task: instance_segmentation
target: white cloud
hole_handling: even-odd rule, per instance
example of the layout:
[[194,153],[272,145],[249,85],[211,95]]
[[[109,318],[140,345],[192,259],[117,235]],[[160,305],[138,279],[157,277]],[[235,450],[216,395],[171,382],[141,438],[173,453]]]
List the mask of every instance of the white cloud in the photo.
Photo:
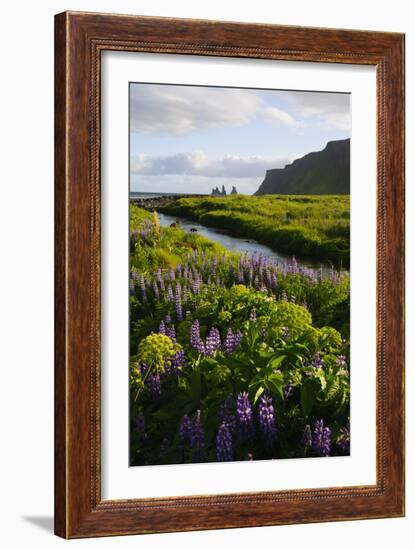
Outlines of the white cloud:
[[138,155],[131,158],[131,173],[135,174],[159,176],[170,175],[184,175],[201,176],[215,178],[221,177],[232,178],[243,178],[264,177],[266,170],[273,168],[280,168],[291,162],[293,158],[283,158],[241,157],[228,155],[220,159],[209,159],[205,153],[201,152],[189,152],[166,156],[160,156]]
[[318,117],[323,125],[346,130],[350,130],[351,121],[350,110],[350,94],[344,93],[300,92],[283,92],[285,99],[292,104],[295,113],[297,117],[301,118]]
[[298,121],[287,112],[277,108],[278,107],[263,107],[262,111],[265,117],[270,121],[279,124],[295,127],[301,127],[303,126],[302,122]]
[[184,135],[197,130],[216,127],[239,127],[247,124],[257,118],[264,119],[282,126],[298,126],[299,124],[290,114],[275,107],[266,106],[260,95],[254,91],[245,89],[191,86],[136,84],[131,87],[130,103],[131,121],[131,131],[136,132],[141,132],[153,134],[165,134]]

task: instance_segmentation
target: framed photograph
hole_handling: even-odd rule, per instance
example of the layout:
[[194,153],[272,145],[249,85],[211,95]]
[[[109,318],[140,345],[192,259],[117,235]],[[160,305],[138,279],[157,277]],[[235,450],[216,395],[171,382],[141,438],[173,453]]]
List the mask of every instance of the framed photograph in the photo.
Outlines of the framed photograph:
[[404,34],[102,14],[64,12],[55,21],[55,533],[70,538],[404,516]]

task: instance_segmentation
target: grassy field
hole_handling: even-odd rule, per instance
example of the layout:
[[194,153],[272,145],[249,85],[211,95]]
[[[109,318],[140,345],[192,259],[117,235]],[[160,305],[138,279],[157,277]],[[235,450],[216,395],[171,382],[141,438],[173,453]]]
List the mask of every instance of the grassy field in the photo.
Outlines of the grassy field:
[[161,228],[156,213],[151,213],[132,204],[130,204],[130,257],[131,265],[137,267],[141,272],[146,274],[158,269],[174,268],[178,264],[186,259],[189,253],[193,251],[204,252],[210,254],[220,254],[226,252],[224,247],[196,233],[183,232],[179,227],[169,227]]
[[[156,213],[149,213],[132,205],[130,221],[130,462],[132,466],[156,464],[333,456],[349,454],[349,275],[333,272],[327,275],[298,265],[294,259],[288,264],[277,264],[266,256],[233,253],[201,236],[176,227],[161,227]],[[220,205],[238,202],[219,199]]]
[[301,258],[308,258],[331,263],[337,267],[349,267],[350,247],[350,205],[349,196],[298,196],[272,195],[257,197],[241,195],[227,197],[185,198],[173,202],[162,209],[164,213],[197,221],[204,225],[221,229],[236,236],[254,239],[278,251]]

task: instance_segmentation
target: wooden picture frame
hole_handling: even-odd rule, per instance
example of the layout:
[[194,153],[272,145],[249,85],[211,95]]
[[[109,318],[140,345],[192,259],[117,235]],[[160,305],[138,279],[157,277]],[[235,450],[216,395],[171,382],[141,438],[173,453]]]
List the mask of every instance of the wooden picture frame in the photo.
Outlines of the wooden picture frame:
[[[404,34],[358,31],[85,13],[65,12],[55,17],[55,534],[65,538],[72,538],[360,519],[404,516]],[[104,50],[167,53],[282,60],[373,65],[377,73],[377,415],[376,423],[377,480],[374,486],[339,487],[224,495],[101,501],[100,410],[101,406],[100,365],[100,58]]]

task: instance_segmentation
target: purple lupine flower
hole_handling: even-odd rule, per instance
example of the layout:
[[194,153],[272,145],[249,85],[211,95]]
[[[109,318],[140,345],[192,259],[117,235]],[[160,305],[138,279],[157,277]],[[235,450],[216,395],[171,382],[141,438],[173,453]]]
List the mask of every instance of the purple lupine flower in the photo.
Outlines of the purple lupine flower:
[[265,271],[266,278],[268,286],[268,287],[272,287],[272,279],[271,272],[268,266]]
[[224,349],[227,354],[231,354],[235,350],[236,346],[235,344],[236,340],[235,334],[233,332],[231,328],[228,328],[225,339],[223,345]]
[[213,326],[210,330],[208,335],[206,339],[205,352],[206,355],[210,356],[220,349],[221,345],[221,343],[220,334],[218,329],[214,327]]
[[251,440],[254,432],[252,407],[247,393],[243,392],[238,394],[236,402],[236,420],[238,431],[239,438],[242,440]]
[[236,420],[234,412],[235,408],[235,404],[234,400],[230,394],[220,406],[218,412],[218,416],[221,423],[226,423],[233,434],[236,426]]
[[130,279],[130,294],[131,296],[135,295],[135,290],[134,283],[133,279]]
[[302,440],[302,444],[307,447],[311,447],[312,441],[312,436],[311,429],[309,425],[307,425],[303,433]]
[[293,255],[291,262],[291,269],[292,273],[297,273],[298,271],[298,265],[295,257]]
[[154,374],[150,373],[147,377],[145,382],[151,396],[154,400],[158,400],[161,396],[161,383],[160,376],[158,373]]
[[291,396],[293,392],[293,387],[292,382],[290,379],[285,386],[283,390],[284,398],[287,399]]
[[185,365],[185,355],[183,350],[177,350],[171,361],[171,365],[170,370],[171,374],[179,374],[180,369]]
[[337,357],[335,363],[336,361],[336,365],[340,367],[345,367],[347,364],[346,356],[342,355],[341,355]]
[[312,362],[311,360],[310,366],[314,367],[315,368],[321,368],[324,364],[324,360],[321,358],[320,353],[321,352],[317,352],[314,356]]
[[192,323],[190,333],[190,343],[191,347],[197,351],[202,354],[205,352],[205,347],[200,335],[200,325],[198,320],[197,319]]
[[146,289],[145,280],[143,276],[144,275],[141,275],[140,280],[140,287],[143,301],[147,300],[146,299]]
[[225,416],[231,411],[234,404],[233,399],[231,395],[228,395],[228,396],[223,402],[220,406],[218,410],[218,415],[220,419],[220,420],[224,420]]
[[174,342],[172,343],[176,343],[176,333],[175,326],[173,325],[171,325],[166,328],[166,336],[167,336]]
[[196,278],[192,284],[192,292],[195,294],[199,294],[200,292],[201,279],[198,277],[196,277]]
[[162,275],[162,274],[160,267],[157,271],[157,282],[161,290],[164,291],[165,289],[164,281]]
[[259,425],[259,429],[267,445],[268,446],[272,446],[276,438],[276,427],[275,422],[274,409],[271,397],[263,396],[260,400],[258,415]]
[[255,308],[253,308],[250,313],[250,315],[249,320],[255,322],[257,319],[256,311]]
[[281,296],[281,300],[284,301],[288,301],[287,296],[285,292],[286,291],[284,291]]
[[170,280],[173,281],[175,280],[175,273],[173,269],[170,269],[169,276],[170,274]]
[[159,328],[159,332],[158,330],[159,334],[167,335],[166,334],[166,327],[164,322],[163,319],[160,323]]
[[192,428],[189,437],[189,445],[192,451],[192,462],[200,462],[204,461],[206,456],[205,449],[205,439],[204,430],[200,420],[200,410],[197,410],[193,418],[192,424]]
[[143,220],[142,225],[138,233],[143,241],[149,241],[151,238],[153,234],[154,226],[153,222],[150,220]]
[[138,433],[144,433],[145,431],[145,419],[143,413],[140,412],[133,420],[133,424],[135,429]]
[[346,426],[340,429],[340,435],[337,441],[337,445],[343,454],[349,454],[350,452],[350,429],[349,425],[346,425]]
[[176,311],[176,316],[178,321],[183,321],[182,298],[181,300],[180,293],[176,291],[176,295],[174,299]]
[[173,291],[171,285],[169,285],[167,292],[167,299],[169,302],[173,302],[174,300],[174,296]]
[[324,427],[324,423],[322,419],[316,421],[314,430],[312,434],[312,448],[315,453],[320,456],[329,456],[330,452],[331,440],[331,431],[329,427]]
[[170,324],[172,321],[171,316],[168,314],[166,315],[164,320],[166,324]]
[[157,283],[154,281],[152,285],[153,293],[155,298],[158,299],[159,299],[159,289]]
[[282,339],[286,341],[289,340],[290,337],[290,333],[288,327],[284,327],[286,326],[282,327],[283,332],[282,333]]
[[220,426],[217,433],[216,438],[216,457],[218,462],[230,461],[233,459],[232,450],[232,436],[231,431],[228,425],[224,421]]
[[242,332],[238,329],[236,333],[234,333],[234,345],[235,349],[239,346],[242,340],[243,336]]
[[188,414],[184,415],[180,424],[179,431],[179,437],[182,443],[186,443],[189,439],[192,427],[192,422]]

